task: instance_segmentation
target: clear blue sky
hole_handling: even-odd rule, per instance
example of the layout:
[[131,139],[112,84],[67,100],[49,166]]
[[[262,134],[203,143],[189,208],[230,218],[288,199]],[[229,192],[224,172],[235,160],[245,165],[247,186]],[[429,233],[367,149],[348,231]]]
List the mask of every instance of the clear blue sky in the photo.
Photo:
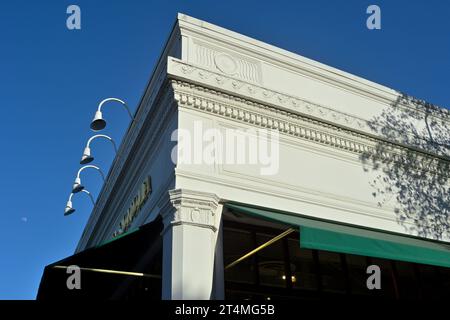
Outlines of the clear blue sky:
[[[311,1],[230,1],[174,1],[97,1],[80,0],[70,1],[9,1],[2,4],[0,12],[0,138],[1,145],[0,210],[0,299],[34,299],[45,265],[72,254],[86,222],[92,206],[84,195],[76,196],[76,214],[63,218],[63,211],[86,139],[90,136],[89,123],[99,101],[106,97],[115,96],[126,100],[134,111],[178,12],[182,12],[311,58],[443,106],[450,106],[450,25],[449,18],[450,6],[447,1]],[[119,142],[128,124],[126,113],[119,108],[108,108],[109,132]],[[66,7],[74,3],[81,7],[82,30],[70,32],[66,27]],[[372,32],[366,28],[366,7],[374,3],[381,7],[382,30]],[[97,141],[95,148],[99,165],[107,171],[113,156],[112,147],[105,142]],[[101,178],[92,172],[83,176],[84,185],[96,196],[101,188]]]

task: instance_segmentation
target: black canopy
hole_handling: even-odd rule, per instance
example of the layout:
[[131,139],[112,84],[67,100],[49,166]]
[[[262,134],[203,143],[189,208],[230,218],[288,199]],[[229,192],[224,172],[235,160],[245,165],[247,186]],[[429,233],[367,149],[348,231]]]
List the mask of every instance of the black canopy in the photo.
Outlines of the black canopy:
[[[45,267],[36,299],[41,300],[66,299],[107,299],[148,298],[161,299],[162,234],[163,225],[159,216],[156,220],[113,240],[75,254]],[[81,268],[81,289],[68,289],[66,282],[70,275],[65,267],[75,265]]]

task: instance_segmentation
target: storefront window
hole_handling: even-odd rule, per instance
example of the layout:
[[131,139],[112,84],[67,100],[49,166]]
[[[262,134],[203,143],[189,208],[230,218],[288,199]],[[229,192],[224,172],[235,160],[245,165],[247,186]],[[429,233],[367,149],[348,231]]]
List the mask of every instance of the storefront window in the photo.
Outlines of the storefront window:
[[[279,299],[302,299],[333,298],[344,295],[366,299],[378,298],[383,299],[424,299],[450,297],[450,268],[437,267],[370,257],[301,248],[298,233],[292,233],[288,236],[275,242],[260,250],[255,254],[225,271],[226,299],[248,299],[252,300]],[[276,229],[233,223],[224,222],[224,261],[227,265],[263,244],[271,240],[280,233],[280,229]],[[379,266],[381,273],[381,290],[367,288],[367,279],[372,274],[367,274],[367,268],[370,264]]]
[[416,299],[420,298],[419,286],[418,285],[417,278],[415,273],[413,264],[401,261],[396,261],[395,264],[396,273],[398,281],[399,290],[400,298],[403,299]]
[[399,298],[398,280],[396,276],[396,272],[393,266],[393,262],[389,260],[376,258],[369,258],[368,265],[376,265],[380,268],[381,276],[381,290],[371,290],[371,294],[382,298],[395,299]]
[[439,268],[438,269],[438,278],[441,285],[440,287],[441,295],[441,299],[445,299],[450,300],[450,268],[447,268],[441,267]]
[[317,275],[314,261],[313,257],[312,250],[300,248],[298,240],[290,239],[288,240],[289,248],[289,253],[292,269],[291,267],[292,280],[293,278],[292,285],[293,289],[318,290]]
[[346,260],[349,285],[350,289],[350,293],[356,295],[361,295],[366,296],[371,294],[370,290],[368,289],[366,284],[368,275],[366,274],[368,264],[366,257],[362,256],[354,255],[346,255]]
[[345,293],[346,289],[345,282],[345,276],[344,271],[342,265],[340,254],[338,253],[324,251],[320,251],[319,254],[320,272],[322,283],[322,287],[324,292],[337,293]]
[[442,285],[439,280],[438,268],[434,266],[428,265],[419,265],[417,266],[419,273],[419,280],[422,292],[423,298],[428,299],[426,300],[433,299],[438,299],[441,297],[442,289],[441,287]]
[[[261,285],[280,287],[286,287],[290,271],[287,268],[285,264],[284,251],[282,246],[283,242],[282,241],[278,241],[258,252],[258,263],[260,282]],[[261,245],[271,240],[275,236],[271,235],[261,234],[256,234],[257,246]]]
[[[225,266],[235,261],[255,248],[251,233],[240,230],[227,229],[224,233],[223,237],[224,245],[224,256]],[[255,255],[252,258],[246,259],[234,266],[224,271],[227,280],[238,282],[249,283],[256,283],[257,274],[254,265]]]

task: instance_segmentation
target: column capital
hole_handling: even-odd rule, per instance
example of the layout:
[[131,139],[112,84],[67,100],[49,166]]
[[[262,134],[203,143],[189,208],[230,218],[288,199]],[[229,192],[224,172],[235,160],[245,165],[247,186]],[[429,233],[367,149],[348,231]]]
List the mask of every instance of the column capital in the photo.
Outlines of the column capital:
[[220,198],[216,194],[197,191],[186,189],[175,189],[169,190],[169,194],[160,203],[161,213],[164,223],[164,233],[167,228],[179,225],[188,225],[210,229],[214,232],[217,232],[216,211],[219,205]]

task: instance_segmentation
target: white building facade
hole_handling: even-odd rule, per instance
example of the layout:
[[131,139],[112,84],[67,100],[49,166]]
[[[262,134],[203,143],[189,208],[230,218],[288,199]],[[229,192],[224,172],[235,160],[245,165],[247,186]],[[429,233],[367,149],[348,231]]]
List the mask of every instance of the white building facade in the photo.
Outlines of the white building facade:
[[[166,299],[222,299],[227,297],[226,267],[231,261],[225,256],[224,223],[238,224],[240,219],[263,228],[285,223],[286,229],[297,225],[302,247],[302,225],[310,228],[304,232],[323,228],[313,223],[338,226],[332,233],[399,244],[430,250],[417,260],[399,253],[399,260],[447,268],[450,216],[449,143],[450,113],[446,110],[409,97],[383,86],[189,16],[179,14],[177,20],[126,134],[76,250],[77,254],[161,217],[163,225],[161,298]],[[393,254],[386,246],[386,255],[372,252],[370,246],[361,248],[361,241],[353,250],[342,253],[393,259]],[[313,237],[304,242],[313,243],[312,249],[340,252],[338,248],[328,247],[323,237],[318,240]],[[291,288],[304,279],[291,269],[288,273]],[[151,194],[139,199],[144,182],[151,183]],[[231,149],[226,149],[227,137],[234,140]],[[261,282],[266,271],[256,271]]]

